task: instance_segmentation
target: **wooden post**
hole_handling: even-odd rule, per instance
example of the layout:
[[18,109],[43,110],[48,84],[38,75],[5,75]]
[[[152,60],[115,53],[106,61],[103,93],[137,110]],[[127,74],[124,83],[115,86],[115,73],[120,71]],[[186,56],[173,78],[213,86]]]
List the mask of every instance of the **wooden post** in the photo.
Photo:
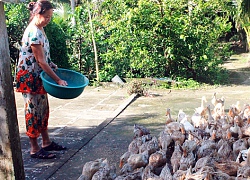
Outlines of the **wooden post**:
[[18,125],[16,108],[12,77],[11,73],[9,48],[7,31],[6,26],[6,22],[4,10],[4,3],[0,0],[0,129],[0,180],[10,180],[14,179],[21,180],[25,180],[24,168],[23,163],[21,148],[20,138]]

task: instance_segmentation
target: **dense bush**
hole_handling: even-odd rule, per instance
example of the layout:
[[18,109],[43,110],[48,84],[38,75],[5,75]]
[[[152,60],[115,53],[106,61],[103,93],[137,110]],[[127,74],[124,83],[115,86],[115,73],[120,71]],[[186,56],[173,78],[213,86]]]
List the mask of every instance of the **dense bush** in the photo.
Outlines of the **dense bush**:
[[162,1],[155,1],[139,0],[136,5],[128,6],[123,2],[117,1],[121,3],[115,7],[120,7],[124,8],[119,17],[116,11],[110,10],[104,16],[110,15],[109,22],[105,28],[110,36],[106,39],[107,45],[107,52],[100,54],[103,66],[101,72],[101,76],[104,80],[108,80],[117,73],[122,77],[176,77],[191,78],[199,82],[216,83],[222,83],[227,75],[219,66],[223,63],[223,60],[229,57],[228,44],[218,43],[218,39],[232,27],[228,22],[230,11],[226,5],[225,7],[223,2],[219,0],[207,1],[192,1],[193,5],[188,6],[187,1],[179,0],[178,3],[174,0]]
[[67,37],[61,27],[54,22],[52,20],[52,22],[48,24],[45,28],[46,34],[49,40],[50,44],[51,57],[52,61],[56,63],[58,66],[58,67],[71,69],[68,61],[68,56],[66,43]]

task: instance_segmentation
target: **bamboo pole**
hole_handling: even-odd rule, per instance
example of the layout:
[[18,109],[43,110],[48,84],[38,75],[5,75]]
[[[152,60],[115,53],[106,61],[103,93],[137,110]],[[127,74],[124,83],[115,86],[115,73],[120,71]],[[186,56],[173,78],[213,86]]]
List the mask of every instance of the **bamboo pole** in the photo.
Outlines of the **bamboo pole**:
[[93,25],[92,20],[90,9],[90,5],[88,0],[87,1],[88,10],[89,20],[91,31],[92,42],[93,44],[95,61],[96,73],[96,78],[98,83],[100,81],[99,74],[99,69],[98,56],[96,44],[94,34],[94,29]]

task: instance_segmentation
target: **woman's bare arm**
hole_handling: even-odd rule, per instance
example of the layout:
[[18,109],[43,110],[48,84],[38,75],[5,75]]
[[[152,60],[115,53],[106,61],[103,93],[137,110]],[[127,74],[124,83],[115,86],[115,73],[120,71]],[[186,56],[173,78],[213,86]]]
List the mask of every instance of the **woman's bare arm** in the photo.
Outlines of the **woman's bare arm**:
[[65,86],[67,85],[67,82],[59,78],[48,64],[45,59],[44,53],[44,49],[43,51],[42,45],[38,44],[33,44],[35,45],[31,45],[32,51],[40,67],[54,80],[57,84]]

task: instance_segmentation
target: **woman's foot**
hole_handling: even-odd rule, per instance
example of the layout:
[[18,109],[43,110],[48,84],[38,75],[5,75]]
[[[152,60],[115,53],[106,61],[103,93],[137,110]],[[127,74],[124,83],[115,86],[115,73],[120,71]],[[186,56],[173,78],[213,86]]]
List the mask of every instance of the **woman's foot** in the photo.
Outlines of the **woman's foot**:
[[46,151],[45,151],[42,147],[39,151],[33,154],[30,154],[31,159],[32,158],[43,159],[52,159],[56,157],[56,155],[48,152]]
[[58,144],[53,141],[52,140],[51,144],[45,147],[42,148],[46,151],[57,151],[66,150],[67,148]]

